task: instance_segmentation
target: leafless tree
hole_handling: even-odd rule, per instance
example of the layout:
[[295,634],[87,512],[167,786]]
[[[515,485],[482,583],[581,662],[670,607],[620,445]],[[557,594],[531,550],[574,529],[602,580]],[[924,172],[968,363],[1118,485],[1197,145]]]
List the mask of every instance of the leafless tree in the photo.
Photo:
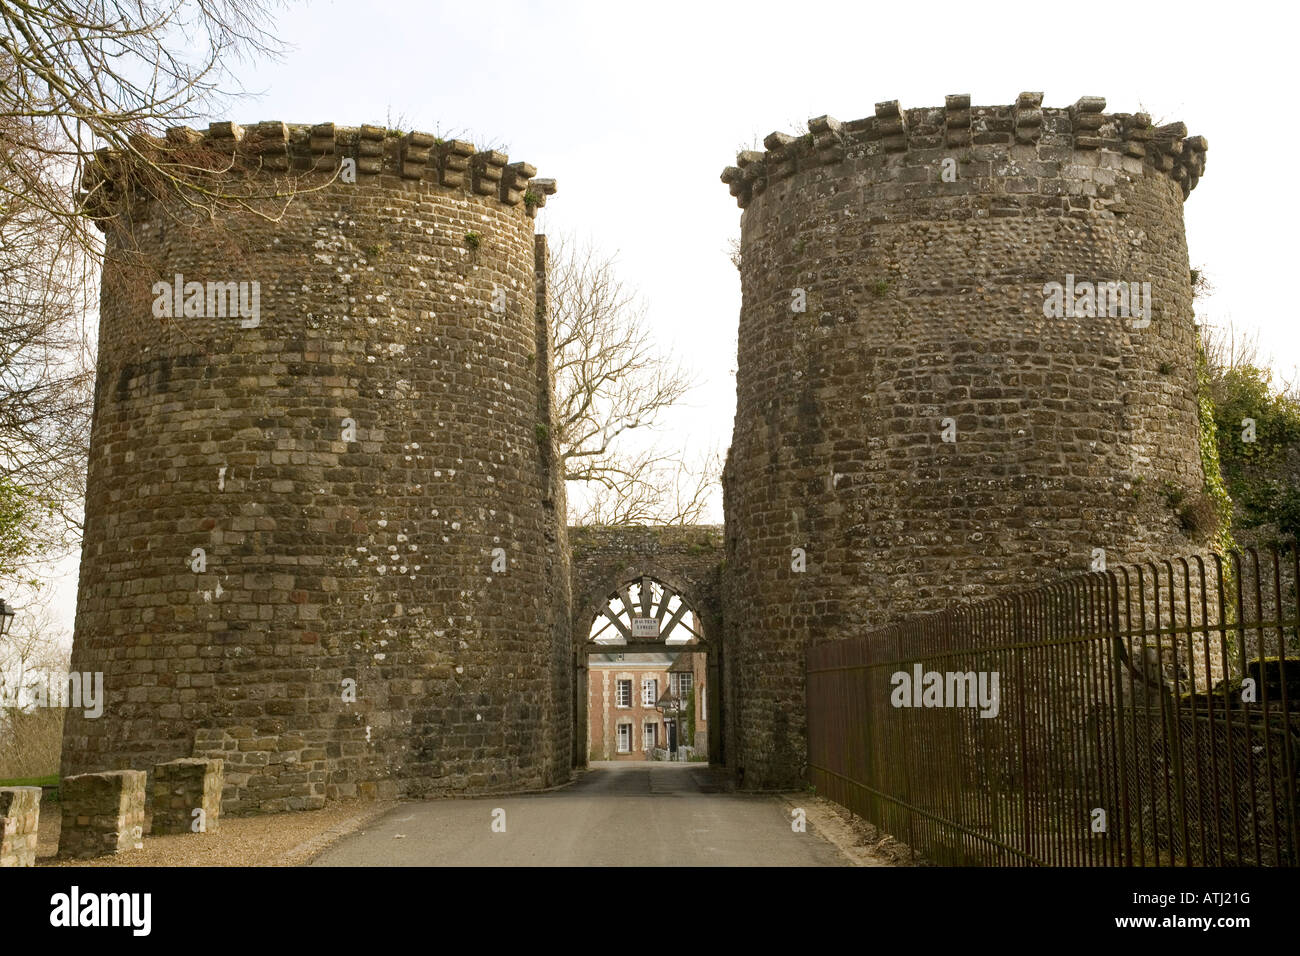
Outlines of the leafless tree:
[[1212,376],[1234,369],[1249,366],[1259,367],[1260,347],[1258,331],[1252,333],[1239,329],[1230,320],[1225,326],[1206,323],[1200,325],[1199,329],[1207,366]]
[[26,510],[23,545],[6,555],[5,572],[24,571],[71,548],[78,538],[92,397],[93,369],[93,322],[100,259],[106,248],[99,232],[116,209],[108,194],[122,184],[179,200],[179,208],[215,215],[224,206],[250,207],[268,194],[282,198],[293,190],[253,185],[251,178],[231,190],[217,173],[232,160],[195,150],[196,136],[165,134],[218,105],[234,88],[235,73],[252,57],[278,54],[278,43],[267,31],[269,4],[241,0],[0,0],[0,483],[10,504],[20,500]]
[[661,455],[651,450],[617,458],[622,471],[609,470],[600,481],[587,486],[581,500],[571,503],[571,524],[625,526],[655,524],[696,524],[703,518],[721,475],[721,457],[713,451],[693,466],[685,463],[679,455]]
[[[236,72],[254,57],[276,56],[281,48],[268,31],[268,8],[278,5],[244,0],[6,0],[0,3],[0,108],[11,175],[0,191],[0,198],[18,200],[44,213],[53,225],[79,240],[87,250],[98,246],[87,219],[113,212],[104,200],[105,180],[97,175],[82,179],[91,156],[97,156],[115,172],[128,174],[139,187],[209,209],[250,198],[242,195],[226,196],[212,181],[213,163],[193,152],[193,141],[163,135],[166,129],[181,126],[216,107],[234,89]],[[89,202],[79,202],[78,184],[89,192]]]
[[629,449],[628,432],[653,430],[666,410],[679,403],[692,387],[689,370],[656,346],[643,301],[617,277],[614,259],[571,237],[561,237],[552,244],[550,281],[558,431],[565,477],[571,484],[571,520],[578,524],[694,523],[707,507],[711,486],[716,482],[719,469],[708,461],[692,471],[678,450],[664,450],[653,445]]
[[1278,371],[1269,357],[1263,353],[1258,329],[1253,332],[1239,329],[1230,319],[1225,325],[1203,324],[1198,327],[1211,381],[1216,382],[1232,370],[1249,368],[1260,369],[1272,374],[1278,372],[1277,384],[1272,386],[1277,392],[1295,401],[1300,401],[1300,376],[1294,368],[1289,374],[1283,374]]
[[47,603],[38,600],[21,607],[8,634],[0,639],[0,778],[44,776],[58,771],[64,710],[60,708],[30,706],[31,681],[60,680],[67,675],[69,647],[60,642],[59,628]]
[[95,286],[93,262],[71,231],[52,226],[44,207],[27,202],[22,192],[26,165],[40,162],[39,158],[15,148],[7,131],[24,123],[11,117],[0,117],[0,481],[13,514],[4,546],[0,570],[6,576],[25,572],[73,546],[78,539],[93,385],[93,358],[88,318],[92,316]]

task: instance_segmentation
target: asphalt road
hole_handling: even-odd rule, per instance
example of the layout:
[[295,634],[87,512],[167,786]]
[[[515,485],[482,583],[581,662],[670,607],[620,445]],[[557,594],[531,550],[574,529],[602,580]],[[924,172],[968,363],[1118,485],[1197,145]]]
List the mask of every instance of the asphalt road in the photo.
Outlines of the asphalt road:
[[408,802],[324,851],[312,864],[319,866],[649,866],[672,865],[755,866],[848,866],[840,851],[813,831],[793,832],[789,808],[775,796],[728,792],[724,776],[700,764],[610,762],[593,764],[591,770],[572,786],[542,794]]

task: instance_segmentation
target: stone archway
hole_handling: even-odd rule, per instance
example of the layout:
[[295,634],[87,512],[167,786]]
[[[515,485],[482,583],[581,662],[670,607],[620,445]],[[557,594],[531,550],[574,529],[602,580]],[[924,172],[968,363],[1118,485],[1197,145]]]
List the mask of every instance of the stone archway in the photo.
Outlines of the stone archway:
[[[709,762],[726,763],[724,727],[728,711],[723,691],[725,673],[721,603],[720,573],[723,550],[722,528],[715,526],[663,526],[631,528],[579,527],[570,529],[573,582],[573,751],[575,767],[587,763],[589,658],[593,655],[614,651],[630,654],[682,651],[706,655],[705,678],[701,701],[706,701]],[[633,618],[649,622],[634,632]]]

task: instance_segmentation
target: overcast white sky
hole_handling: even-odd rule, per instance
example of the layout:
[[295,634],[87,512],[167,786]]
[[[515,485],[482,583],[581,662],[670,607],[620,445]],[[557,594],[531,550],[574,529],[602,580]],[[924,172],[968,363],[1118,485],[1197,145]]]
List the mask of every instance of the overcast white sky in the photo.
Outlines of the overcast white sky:
[[[1259,331],[1264,350],[1284,373],[1296,365],[1300,338],[1289,284],[1297,274],[1293,234],[1300,217],[1293,173],[1300,130],[1289,95],[1295,72],[1294,31],[1278,19],[1284,5],[963,3],[671,2],[644,3],[368,2],[317,0],[282,11],[276,32],[292,46],[282,63],[263,63],[245,73],[249,92],[223,120],[397,124],[492,142],[557,181],[560,189],[537,219],[539,232],[577,232],[618,256],[622,276],[642,292],[664,345],[698,368],[700,386],[661,438],[681,441],[688,455],[730,442],[740,281],[727,256],[727,241],[738,234],[739,211],[718,175],[741,147],[824,112],[844,121],[872,114],[876,102],[898,98],[904,107],[940,105],[946,93],[970,93],[978,105],[1010,104],[1021,90],[1044,91],[1044,106],[1065,107],[1084,94],[1105,96],[1108,111],[1149,111],[1157,122],[1180,121],[1209,140],[1207,172],[1185,207],[1191,262],[1206,269],[1217,291],[1199,307],[1201,319]],[[69,626],[75,597],[75,574],[60,581],[57,604]],[[722,520],[720,498],[711,519]]]

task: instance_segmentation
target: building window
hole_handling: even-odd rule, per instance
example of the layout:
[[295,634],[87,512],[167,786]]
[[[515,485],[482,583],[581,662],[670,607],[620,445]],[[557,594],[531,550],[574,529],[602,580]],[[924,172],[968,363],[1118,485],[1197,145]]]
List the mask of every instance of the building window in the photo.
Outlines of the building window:
[[632,738],[632,725],[628,723],[624,723],[617,726],[617,749],[619,753],[627,753],[631,752]]
[[707,721],[706,692],[706,687],[701,686],[699,700],[699,719],[702,721]]
[[642,679],[642,705],[648,707],[654,707],[658,697],[658,681],[654,678]]
[[648,753],[657,748],[658,740],[658,723],[646,722],[643,728],[643,750]]
[[619,707],[631,707],[632,703],[632,683],[631,679],[621,679],[616,682],[617,686],[616,691],[616,705]]
[[684,672],[670,673],[670,686],[673,696],[682,698],[684,701],[688,700],[693,686],[693,673]]

